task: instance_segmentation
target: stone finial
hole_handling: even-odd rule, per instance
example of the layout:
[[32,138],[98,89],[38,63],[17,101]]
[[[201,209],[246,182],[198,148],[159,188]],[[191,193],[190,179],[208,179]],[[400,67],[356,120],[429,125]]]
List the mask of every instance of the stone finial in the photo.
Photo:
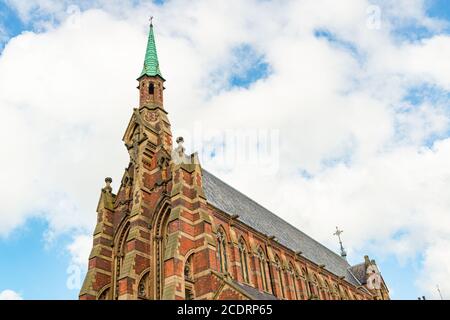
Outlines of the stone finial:
[[179,155],[184,155],[184,153],[185,149],[183,145],[184,141],[184,138],[183,137],[179,137],[176,140],[177,145],[178,143],[178,147],[176,149]]
[[172,161],[175,165],[186,164],[199,164],[198,154],[194,153],[189,156],[185,154],[185,150],[186,150],[183,145],[184,141],[184,138],[180,136],[176,139],[177,147],[173,149],[171,156],[172,156]]
[[176,140],[178,147],[177,146],[176,150],[180,158],[181,158],[185,156],[185,149],[183,145],[184,141],[184,138],[182,137],[178,137]]
[[106,187],[105,185],[104,190],[108,192],[112,192],[112,186],[111,188],[112,178],[108,177],[106,178],[105,179]]
[[183,137],[179,137],[176,139],[176,143],[179,145],[173,150],[172,155],[172,159],[175,164],[190,163],[190,162],[186,154],[185,153],[185,149],[183,145],[184,141],[184,139]]

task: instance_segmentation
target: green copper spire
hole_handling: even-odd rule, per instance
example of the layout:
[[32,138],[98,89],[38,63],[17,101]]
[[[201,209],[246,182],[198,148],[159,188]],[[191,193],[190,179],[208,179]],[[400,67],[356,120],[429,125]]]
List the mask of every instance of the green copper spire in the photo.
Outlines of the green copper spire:
[[148,39],[147,47],[144,64],[143,69],[139,78],[145,75],[150,76],[159,76],[164,79],[162,76],[159,66],[159,63],[156,50],[155,39],[153,31],[153,25],[154,24],[150,23],[150,29]]

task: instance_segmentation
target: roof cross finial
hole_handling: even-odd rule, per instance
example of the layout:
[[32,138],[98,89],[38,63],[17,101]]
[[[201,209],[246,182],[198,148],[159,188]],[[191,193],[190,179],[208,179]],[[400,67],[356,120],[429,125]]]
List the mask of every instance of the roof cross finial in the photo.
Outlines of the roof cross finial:
[[343,246],[340,235],[343,233],[343,230],[339,230],[339,229],[336,225],[336,231],[333,235],[337,236],[339,240],[340,247],[341,253],[341,258],[342,256],[345,260],[347,255],[347,254]]
[[444,300],[440,289],[439,285],[437,285],[437,290],[439,294],[441,300]]
[[154,25],[153,24],[153,18],[155,17],[151,16],[149,20],[150,22],[150,26]]

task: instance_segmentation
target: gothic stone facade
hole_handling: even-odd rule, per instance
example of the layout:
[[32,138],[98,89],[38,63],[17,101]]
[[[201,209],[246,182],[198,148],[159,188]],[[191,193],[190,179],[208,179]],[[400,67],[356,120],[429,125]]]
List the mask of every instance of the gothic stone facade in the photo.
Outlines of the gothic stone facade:
[[130,162],[125,171],[117,194],[112,193],[111,178],[106,178],[106,185],[101,191],[97,212],[98,217],[93,237],[93,246],[89,259],[88,271],[79,295],[80,299],[322,299],[361,299],[389,299],[387,287],[382,279],[376,290],[372,284],[371,272],[376,268],[375,262],[366,257],[364,263],[351,267],[347,261],[223,182],[202,168],[195,154],[186,156],[180,138],[178,147],[173,148],[171,129],[163,101],[164,79],[160,73],[153,32],[151,25],[144,68],[139,80],[140,103],[133,113],[123,139],[130,156]]

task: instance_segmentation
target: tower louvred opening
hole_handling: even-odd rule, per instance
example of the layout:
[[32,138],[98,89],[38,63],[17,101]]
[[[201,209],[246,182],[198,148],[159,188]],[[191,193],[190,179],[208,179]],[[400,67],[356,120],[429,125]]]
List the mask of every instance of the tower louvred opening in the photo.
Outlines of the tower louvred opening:
[[149,85],[149,94],[152,95],[154,94],[155,88],[153,83],[151,82]]

